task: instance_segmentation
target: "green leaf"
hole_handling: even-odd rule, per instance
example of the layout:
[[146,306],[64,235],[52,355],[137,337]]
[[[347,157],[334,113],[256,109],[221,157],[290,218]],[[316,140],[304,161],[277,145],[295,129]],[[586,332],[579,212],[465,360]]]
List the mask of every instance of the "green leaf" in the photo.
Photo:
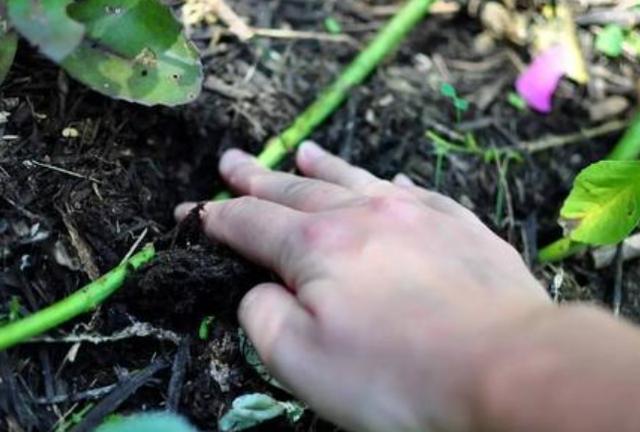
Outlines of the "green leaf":
[[573,190],[561,210],[561,216],[570,230],[570,238],[575,241],[595,245],[606,245],[619,243],[629,236],[640,222],[640,161],[603,161],[592,165],[581,172],[576,179]]
[[527,103],[518,93],[511,91],[507,96],[507,102],[511,105],[518,110],[522,112],[526,111],[528,107]]
[[219,420],[218,427],[221,432],[238,432],[255,426],[283,415],[292,423],[297,422],[302,416],[305,409],[303,405],[296,401],[280,402],[265,394],[255,393],[241,396],[235,399],[232,404],[232,408]]
[[457,97],[454,101],[454,106],[456,110],[463,113],[467,111],[468,111],[470,105],[468,101],[464,99],[458,98]]
[[18,36],[12,31],[8,31],[3,28],[0,32],[0,84],[3,83],[13,63],[17,49],[18,41]]
[[96,432],[197,432],[197,430],[181,417],[170,412],[157,412],[155,413],[142,413],[122,418],[115,418],[104,423],[96,429]]
[[629,32],[626,36],[624,42],[626,45],[632,52],[636,56],[640,56],[640,33],[634,30]]
[[280,416],[285,413],[285,409],[278,401],[267,395],[257,393],[240,396],[233,401],[231,410],[226,413],[219,421],[219,428],[221,432],[238,432],[252,427]]
[[440,90],[442,95],[448,98],[452,99],[456,99],[457,97],[457,92],[454,86],[448,83],[443,83]]
[[339,34],[343,32],[342,27],[339,21],[333,17],[327,17],[324,22],[327,32],[333,34]]
[[83,26],[70,18],[67,14],[67,7],[73,0],[7,0],[8,14],[11,23],[18,31],[24,37],[31,43],[39,48],[41,52],[56,62],[60,62],[72,52],[81,42],[84,32]]
[[623,46],[625,38],[624,30],[620,25],[610,24],[603,29],[598,35],[596,41],[596,49],[601,52],[610,57],[619,57],[623,52]]
[[86,36],[76,50],[63,61],[62,65],[70,75],[100,92],[113,97],[148,105],[159,104],[173,106],[190,102],[200,94],[203,76],[202,68],[197,51],[181,32],[181,27],[172,15],[169,9],[157,0],[81,0],[74,3],[68,8],[70,16],[84,25],[86,29]]

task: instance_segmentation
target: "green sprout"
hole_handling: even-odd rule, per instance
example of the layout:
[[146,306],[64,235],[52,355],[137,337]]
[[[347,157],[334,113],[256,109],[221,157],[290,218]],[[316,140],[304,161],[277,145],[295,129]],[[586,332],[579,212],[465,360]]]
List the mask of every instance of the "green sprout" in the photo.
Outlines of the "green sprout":
[[342,27],[339,21],[333,17],[327,17],[324,22],[324,25],[327,32],[331,34],[341,34],[343,31]]
[[528,110],[528,106],[526,101],[517,93],[512,91],[508,93],[507,97],[507,101],[508,103],[519,111],[524,112]]
[[454,86],[448,83],[444,83],[441,87],[440,91],[443,96],[451,100],[453,106],[456,114],[457,123],[461,123],[462,115],[469,110],[470,104],[466,99],[459,97],[457,91]]
[[199,339],[205,341],[209,339],[211,327],[215,319],[215,317],[211,316],[205,316],[201,321],[200,326],[199,324],[198,335]]
[[482,158],[485,163],[490,163],[495,162],[501,169],[499,170],[500,178],[497,185],[495,219],[497,224],[501,220],[503,216],[506,191],[506,178],[508,169],[511,162],[522,162],[523,158],[517,151],[507,148],[496,148],[494,147],[486,149],[480,147],[474,135],[469,132],[464,138],[461,143],[454,143],[444,138],[433,131],[427,131],[427,136],[433,143],[435,150],[436,157],[435,190],[439,190],[442,181],[444,166],[444,161],[447,156],[453,153],[470,155]]

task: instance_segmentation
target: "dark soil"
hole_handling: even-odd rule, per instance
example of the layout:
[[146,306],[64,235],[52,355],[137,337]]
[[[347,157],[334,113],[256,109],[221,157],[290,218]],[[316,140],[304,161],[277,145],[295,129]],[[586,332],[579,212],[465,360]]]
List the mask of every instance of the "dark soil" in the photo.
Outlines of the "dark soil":
[[[203,430],[215,430],[216,421],[236,395],[263,390],[286,400],[287,395],[268,386],[245,362],[239,350],[235,308],[243,293],[255,283],[274,277],[224,248],[204,240],[193,217],[176,229],[171,212],[180,201],[207,199],[221,187],[216,171],[217,157],[231,145],[257,152],[266,139],[286,126],[357,52],[352,46],[327,42],[260,39],[247,45],[228,35],[211,44],[209,31],[200,29],[193,35],[202,48],[207,73],[235,91],[225,92],[210,84],[196,103],[179,109],[147,108],[109,100],[68,79],[62,72],[23,42],[17,62],[1,90],[0,110],[8,114],[0,146],[0,314],[8,311],[12,297],[19,299],[22,314],[37,310],[73,292],[120,261],[143,234],[143,243],[156,242],[160,257],[133,277],[122,291],[96,311],[50,333],[52,340],[23,345],[0,354],[0,419],[0,431],[55,430],[82,410],[97,410],[76,418],[78,430],[90,430],[95,419],[116,412],[171,408],[187,416]],[[528,60],[524,51],[501,41],[484,53],[471,48],[482,29],[470,16],[430,17],[413,33],[410,39],[312,138],[348,160],[387,178],[402,170],[423,186],[435,188],[435,148],[424,132],[435,129],[444,137],[470,131],[484,148],[519,148],[520,143],[594,127],[586,111],[596,96],[565,81],[551,116],[515,110],[506,98],[518,73],[512,57]],[[620,134],[613,134],[538,153],[511,165],[502,184],[498,165],[471,156],[450,154],[438,189],[472,208],[484,221],[521,250],[545,285],[565,275],[557,293],[560,301],[581,299],[612,305],[616,268],[597,271],[586,254],[562,265],[541,267],[532,264],[537,248],[560,235],[556,215],[577,171],[606,154]],[[346,2],[313,0],[239,0],[233,3],[236,11],[257,26],[322,31],[326,16],[337,18],[356,39],[364,42],[383,21]],[[625,316],[640,320],[640,264],[624,264],[622,282],[622,311]],[[114,335],[136,323],[146,323],[155,329],[150,336],[77,344],[60,340],[67,336]],[[450,104],[439,94],[440,83],[447,81],[474,104],[458,125]],[[256,430],[334,431],[309,413],[294,427],[279,420]],[[608,83],[597,97],[618,94],[635,101],[634,89]],[[215,316],[207,341],[198,337],[200,322],[207,316]],[[496,212],[496,202],[507,184],[504,210]],[[70,137],[66,128],[78,130],[78,137]]]

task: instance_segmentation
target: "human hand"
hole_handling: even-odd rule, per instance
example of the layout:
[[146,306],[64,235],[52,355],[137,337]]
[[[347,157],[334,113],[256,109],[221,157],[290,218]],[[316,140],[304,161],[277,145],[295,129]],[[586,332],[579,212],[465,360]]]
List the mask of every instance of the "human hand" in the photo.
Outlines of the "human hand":
[[[310,179],[264,169],[254,158],[238,150],[229,150],[220,161],[220,172],[231,187],[244,197],[206,204],[201,213],[206,234],[279,273],[283,284],[266,283],[253,288],[244,298],[239,309],[239,319],[269,370],[284,384],[319,413],[351,431],[468,431],[474,426],[476,388],[482,362],[501,333],[549,307],[547,294],[527,269],[517,252],[482,224],[475,215],[449,198],[415,186],[403,175],[392,183],[382,180],[327,153],[308,142],[297,152],[297,166]],[[194,205],[184,204],[175,209],[178,219],[184,218]]]

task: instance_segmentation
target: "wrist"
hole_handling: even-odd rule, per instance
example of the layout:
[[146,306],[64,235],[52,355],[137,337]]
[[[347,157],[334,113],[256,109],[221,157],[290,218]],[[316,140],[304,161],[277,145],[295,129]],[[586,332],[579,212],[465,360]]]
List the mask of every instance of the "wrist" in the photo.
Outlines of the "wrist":
[[613,430],[640,430],[640,417],[634,406],[640,395],[640,337],[634,328],[618,321],[594,307],[576,305],[540,309],[505,328],[479,357],[474,408],[474,430],[495,432],[555,430],[565,432]]

